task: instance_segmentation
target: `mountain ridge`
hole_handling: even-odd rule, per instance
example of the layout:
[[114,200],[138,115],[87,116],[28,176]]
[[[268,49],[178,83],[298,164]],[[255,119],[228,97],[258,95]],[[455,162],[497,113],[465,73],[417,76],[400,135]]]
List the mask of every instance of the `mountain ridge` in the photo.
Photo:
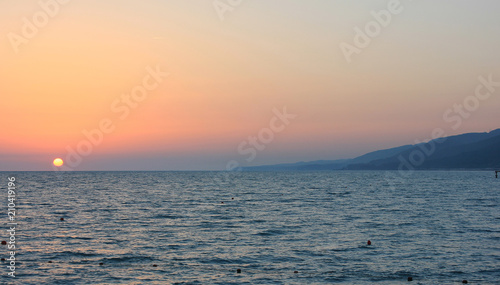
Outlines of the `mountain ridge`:
[[302,171],[325,170],[431,170],[458,169],[500,169],[500,128],[489,132],[481,132],[467,133],[440,138],[412,145],[406,145],[385,149],[373,151],[351,159],[304,161],[293,163],[288,163],[247,167],[243,167],[242,171]]

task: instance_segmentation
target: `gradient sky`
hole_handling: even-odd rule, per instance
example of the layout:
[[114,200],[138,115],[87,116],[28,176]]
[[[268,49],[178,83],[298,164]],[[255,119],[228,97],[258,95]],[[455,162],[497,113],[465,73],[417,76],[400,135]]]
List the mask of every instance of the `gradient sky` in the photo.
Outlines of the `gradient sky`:
[[[442,128],[448,135],[500,128],[500,88],[484,101],[456,129],[442,117],[446,110],[474,95],[479,76],[490,76],[500,82],[500,1],[469,1],[459,0],[437,1],[400,1],[401,13],[392,15],[390,22],[348,63],[339,46],[343,43],[354,44],[355,27],[363,28],[375,18],[370,12],[386,9],[389,1],[341,1],[325,0],[307,1],[243,0],[219,17],[212,0],[195,1],[127,0],[72,0],[65,4],[46,0],[54,15],[46,17],[38,1],[6,0],[0,2],[0,162],[0,170],[52,170],[52,160],[57,157],[67,158],[69,148],[75,149],[85,138],[82,131],[96,129],[104,118],[111,121],[114,129],[71,169],[78,170],[213,170],[226,168],[228,161],[235,160],[242,166],[326,159],[351,158],[371,151],[429,139],[434,128]],[[170,74],[122,119],[110,106],[124,94],[141,85],[149,66]],[[275,110],[285,108],[296,117],[248,162],[249,155],[237,151],[240,144],[269,126]],[[38,31],[29,30],[24,18],[33,23],[33,16],[39,25]],[[25,39],[21,44],[13,44],[14,34]]]

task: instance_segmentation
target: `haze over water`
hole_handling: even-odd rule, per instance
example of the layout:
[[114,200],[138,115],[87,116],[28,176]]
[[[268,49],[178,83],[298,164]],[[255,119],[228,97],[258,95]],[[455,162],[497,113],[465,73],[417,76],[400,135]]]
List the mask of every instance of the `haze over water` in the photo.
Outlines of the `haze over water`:
[[500,278],[498,267],[500,263],[500,181],[490,172],[411,172],[408,178],[391,185],[384,179],[384,172],[342,172],[256,172],[230,173],[227,178],[220,172],[35,172],[0,173],[1,181],[15,175],[18,184],[18,260],[17,277],[13,279],[3,275],[1,280],[15,284],[337,284],[400,284],[412,276],[415,284],[458,284],[465,279],[471,284],[496,284]]

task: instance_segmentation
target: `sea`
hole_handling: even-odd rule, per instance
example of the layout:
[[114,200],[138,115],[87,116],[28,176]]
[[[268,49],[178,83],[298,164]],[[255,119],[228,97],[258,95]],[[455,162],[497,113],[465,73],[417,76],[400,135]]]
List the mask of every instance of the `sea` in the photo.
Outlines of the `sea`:
[[3,223],[0,239],[8,243],[0,246],[0,284],[323,284],[461,284],[467,280],[468,284],[500,284],[500,179],[491,171],[324,171],[315,172],[0,172],[0,189],[3,196],[0,217]]

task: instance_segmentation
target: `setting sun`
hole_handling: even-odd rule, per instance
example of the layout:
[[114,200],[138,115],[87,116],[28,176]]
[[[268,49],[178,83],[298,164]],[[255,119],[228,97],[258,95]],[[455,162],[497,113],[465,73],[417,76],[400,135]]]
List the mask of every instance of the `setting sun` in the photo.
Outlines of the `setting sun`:
[[56,158],[55,160],[54,158],[53,165],[59,167],[63,165],[64,163],[64,161],[60,158]]

